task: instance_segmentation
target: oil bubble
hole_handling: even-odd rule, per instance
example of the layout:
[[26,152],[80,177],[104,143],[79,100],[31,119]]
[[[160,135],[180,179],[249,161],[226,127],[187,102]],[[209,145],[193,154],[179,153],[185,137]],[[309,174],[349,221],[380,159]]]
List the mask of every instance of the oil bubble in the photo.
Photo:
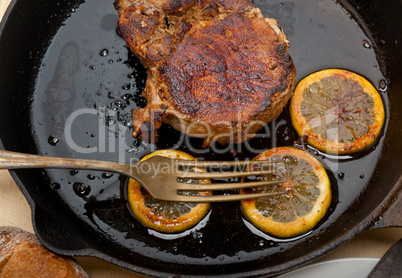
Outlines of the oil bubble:
[[123,104],[121,100],[118,100],[114,102],[116,106],[116,107],[120,108],[124,105]]
[[71,170],[70,173],[70,175],[74,176],[74,175],[78,174],[79,171],[77,170]]
[[76,194],[81,197],[86,196],[90,193],[91,189],[90,187],[83,184],[84,183],[78,183],[78,182],[73,184],[73,189]]
[[125,94],[121,97],[123,100],[127,100],[133,97],[131,94]]
[[53,146],[56,146],[59,142],[60,140],[58,138],[51,136],[49,136],[48,141],[49,144]]
[[116,28],[116,34],[120,37],[122,38],[122,36],[119,28]]
[[123,90],[130,90],[131,86],[131,84],[127,83],[128,84],[124,84],[122,87]]
[[114,116],[105,116],[105,125],[107,126],[111,126],[115,124],[116,123],[113,117]]
[[59,190],[61,187],[62,186],[58,183],[52,183],[51,186],[51,188],[55,190]]
[[124,121],[123,124],[125,127],[131,127],[132,125],[133,124],[129,121]]
[[100,56],[105,57],[109,54],[109,50],[108,49],[104,49],[100,51]]
[[102,178],[106,179],[110,179],[113,175],[112,173],[103,173],[102,176]]
[[379,84],[379,88],[381,92],[383,92],[387,91],[387,82],[383,79],[381,80],[380,80]]
[[363,40],[363,47],[368,48],[366,49],[371,49],[371,43],[370,45],[369,41],[365,40]]

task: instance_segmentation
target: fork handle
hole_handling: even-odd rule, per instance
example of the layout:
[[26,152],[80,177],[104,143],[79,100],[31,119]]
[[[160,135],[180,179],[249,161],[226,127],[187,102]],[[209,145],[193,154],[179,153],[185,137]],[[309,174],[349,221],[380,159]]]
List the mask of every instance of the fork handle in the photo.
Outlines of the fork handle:
[[123,174],[126,174],[124,170],[125,165],[114,162],[103,161],[82,159],[76,159],[55,157],[51,157],[39,155],[26,154],[2,150],[0,150],[0,169],[16,169],[39,168],[46,168],[69,169],[87,169],[112,172]]

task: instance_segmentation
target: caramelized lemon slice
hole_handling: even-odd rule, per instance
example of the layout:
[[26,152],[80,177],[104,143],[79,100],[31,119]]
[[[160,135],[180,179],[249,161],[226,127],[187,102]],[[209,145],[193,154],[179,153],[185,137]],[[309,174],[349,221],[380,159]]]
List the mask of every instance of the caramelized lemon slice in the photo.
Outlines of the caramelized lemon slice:
[[[129,204],[134,215],[147,227],[163,233],[173,233],[182,231],[190,228],[198,223],[207,213],[210,207],[209,203],[193,203],[175,202],[159,200],[154,198],[146,192],[146,191],[139,183],[132,179],[130,179],[128,185],[128,198]],[[150,154],[144,157],[141,161],[143,161],[155,155],[157,155],[180,159],[195,160],[195,158],[188,154],[180,151],[172,150],[161,150]],[[207,191],[200,192],[184,192],[181,194],[211,195],[211,192]],[[200,171],[201,169],[196,168],[189,170]],[[211,182],[209,181],[201,181],[204,182]]]
[[285,180],[286,182],[280,185],[268,186],[250,189],[241,189],[242,194],[262,192],[278,192],[278,195],[256,199],[250,199],[242,201],[242,208],[246,216],[254,226],[271,235],[283,238],[296,236],[311,230],[323,217],[326,213],[331,201],[331,193],[330,182],[326,172],[322,165],[311,155],[304,151],[290,147],[280,147],[263,152],[252,160],[282,159],[284,162],[284,169],[276,169],[277,174],[273,174],[257,177],[260,180]]
[[344,154],[355,152],[364,149],[373,143],[380,133],[384,122],[384,107],[380,95],[370,82],[361,76],[346,70],[336,69],[330,69],[317,72],[310,75],[305,78],[297,85],[293,96],[291,100],[290,109],[291,119],[294,127],[300,136],[308,136],[308,143],[316,148],[329,153]]

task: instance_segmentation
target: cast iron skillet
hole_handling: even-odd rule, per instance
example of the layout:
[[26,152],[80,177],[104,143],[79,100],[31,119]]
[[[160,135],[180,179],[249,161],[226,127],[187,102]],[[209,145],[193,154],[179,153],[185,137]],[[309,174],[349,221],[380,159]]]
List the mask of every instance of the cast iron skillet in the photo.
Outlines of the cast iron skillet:
[[[252,147],[261,151],[276,146],[288,145],[305,148],[325,165],[332,183],[333,199],[328,213],[313,231],[299,237],[283,240],[271,237],[255,229],[243,216],[238,203],[214,204],[208,216],[193,229],[177,235],[163,235],[147,229],[130,214],[125,197],[126,178],[111,174],[86,171],[44,170],[28,170],[10,171],[32,208],[35,232],[45,246],[59,254],[79,256],[95,256],[136,272],[156,276],[182,275],[187,276],[271,276],[293,269],[323,256],[362,232],[372,228],[401,225],[402,160],[401,156],[402,118],[402,81],[400,77],[402,58],[402,25],[400,21],[402,2],[393,0],[311,1],[257,1],[265,16],[277,18],[292,44],[291,51],[297,70],[298,80],[312,72],[326,68],[345,68],[366,76],[380,91],[386,107],[386,124],[381,138],[370,148],[352,156],[329,156],[301,143],[290,123],[287,107],[277,121],[268,125],[268,129],[250,142]],[[13,0],[0,27],[0,105],[1,147],[11,151],[58,156],[126,161],[137,160],[154,149],[175,148],[189,152],[200,159],[247,159],[256,155],[243,145],[218,146],[214,152],[208,149],[202,155],[191,150],[201,150],[201,140],[184,137],[166,125],[160,131],[160,141],[156,146],[141,143],[130,136],[130,109],[144,106],[145,102],[140,95],[146,78],[144,70],[136,58],[131,55],[116,30],[117,15],[111,0],[34,1]]]

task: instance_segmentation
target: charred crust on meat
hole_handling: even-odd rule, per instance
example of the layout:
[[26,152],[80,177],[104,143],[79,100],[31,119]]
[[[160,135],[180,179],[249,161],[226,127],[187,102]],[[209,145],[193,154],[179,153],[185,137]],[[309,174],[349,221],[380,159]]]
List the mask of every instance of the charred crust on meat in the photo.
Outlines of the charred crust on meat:
[[237,1],[229,0],[217,0],[216,2],[220,5],[224,7],[224,9],[231,10],[231,11],[244,12],[245,8],[247,7],[254,6],[254,1],[252,0],[235,0]]
[[162,75],[165,74],[166,70],[166,67],[164,65],[160,65],[157,69]]
[[[269,97],[271,93],[278,91],[278,88],[273,88],[264,83],[264,81],[272,81],[273,77],[267,73],[266,64],[242,52],[251,52],[248,46],[248,42],[236,45],[237,51],[240,51],[238,59],[233,61],[225,55],[227,50],[233,49],[233,44],[226,44],[219,43],[229,36],[233,36],[233,39],[242,39],[246,36],[246,42],[251,38],[242,33],[238,35],[236,29],[232,30],[231,35],[226,34],[227,27],[239,26],[239,22],[244,25],[245,29],[249,29],[253,28],[252,21],[239,14],[231,14],[221,21],[217,20],[211,20],[210,26],[199,28],[194,32],[189,33],[188,35],[176,49],[175,53],[169,58],[162,74],[170,85],[171,94],[176,107],[183,110],[184,113],[189,113],[193,115],[201,109],[190,109],[184,104],[186,100],[190,101],[194,103],[195,98],[192,94],[192,89],[194,86],[198,88],[209,87],[214,91],[219,91],[219,96],[223,98],[226,102],[223,106],[228,107],[233,106],[232,100],[249,103],[253,97],[246,95],[251,92],[256,92],[261,94],[264,99],[262,106],[264,110],[270,103]],[[276,52],[277,58],[281,62],[280,66],[283,73],[287,72],[287,67],[284,62],[286,47],[279,45],[271,51]],[[205,77],[211,77],[215,80],[221,83],[226,83],[231,80],[232,90],[229,88],[222,88],[222,84],[206,83],[199,80]],[[248,86],[244,86],[244,81],[249,81],[255,80],[260,84],[253,87]],[[236,63],[236,66],[227,66],[227,63]],[[242,59],[247,62],[239,63]],[[203,55],[193,54],[191,53],[200,53]],[[234,106],[232,112],[237,110]],[[199,96],[203,91],[198,91]],[[243,86],[237,86],[238,82]],[[280,79],[275,82],[280,83]],[[204,117],[203,121],[208,121]],[[274,68],[278,68],[278,64]]]
[[162,10],[167,13],[176,14],[182,14],[186,12],[190,7],[196,4],[197,0],[167,0],[162,6]]
[[210,17],[214,16],[219,13],[219,6],[215,3],[212,0],[208,5],[204,6],[203,11],[203,12],[206,16],[210,16]]

